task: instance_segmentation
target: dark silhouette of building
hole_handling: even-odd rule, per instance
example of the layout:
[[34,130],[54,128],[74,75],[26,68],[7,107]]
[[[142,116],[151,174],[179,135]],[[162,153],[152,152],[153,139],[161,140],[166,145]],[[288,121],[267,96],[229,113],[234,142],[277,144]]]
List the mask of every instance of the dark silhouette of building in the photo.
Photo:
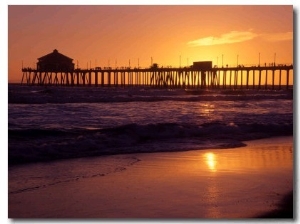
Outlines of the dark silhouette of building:
[[193,62],[193,68],[201,70],[211,70],[212,68],[212,61],[199,61],[197,62]]
[[52,53],[46,55],[39,58],[38,57],[37,69],[38,71],[47,72],[67,72],[72,71],[74,70],[74,66],[73,59],[66,56],[58,52],[59,51],[55,49]]

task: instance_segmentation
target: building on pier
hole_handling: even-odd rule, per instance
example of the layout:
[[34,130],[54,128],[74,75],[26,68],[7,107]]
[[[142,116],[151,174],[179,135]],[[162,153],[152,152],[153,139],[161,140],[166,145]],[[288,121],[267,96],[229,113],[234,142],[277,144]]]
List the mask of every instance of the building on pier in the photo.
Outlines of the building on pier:
[[199,61],[197,62],[193,62],[193,68],[199,70],[211,70],[212,68],[212,61]]
[[69,72],[74,70],[74,66],[73,59],[62,54],[57,51],[59,50],[54,49],[53,52],[39,58],[38,59],[37,66],[37,70],[43,72]]

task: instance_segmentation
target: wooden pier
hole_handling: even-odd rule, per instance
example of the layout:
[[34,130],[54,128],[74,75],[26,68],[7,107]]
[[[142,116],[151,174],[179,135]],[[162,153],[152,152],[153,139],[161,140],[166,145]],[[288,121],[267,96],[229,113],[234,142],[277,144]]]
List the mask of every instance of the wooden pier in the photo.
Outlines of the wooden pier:
[[22,68],[23,75],[21,83],[29,85],[53,85],[76,86],[104,86],[113,87],[148,86],[160,88],[191,88],[200,89],[209,88],[238,89],[242,88],[249,89],[290,89],[290,76],[293,69],[293,65],[277,65],[275,66],[252,66],[246,67],[242,66],[232,67],[216,67],[209,69],[197,69],[192,67],[175,68],[167,67],[135,68],[124,67],[122,68],[99,67],[88,69],[76,69],[61,71],[46,71],[42,69]]

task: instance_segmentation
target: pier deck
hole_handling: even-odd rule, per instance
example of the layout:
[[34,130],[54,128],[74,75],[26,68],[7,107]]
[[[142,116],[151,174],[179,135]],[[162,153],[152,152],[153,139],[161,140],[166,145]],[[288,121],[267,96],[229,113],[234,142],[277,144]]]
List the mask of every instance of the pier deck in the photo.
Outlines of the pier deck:
[[68,71],[47,71],[30,68],[22,68],[23,75],[20,83],[30,85],[54,85],[77,86],[112,86],[116,87],[137,86],[148,86],[166,88],[216,88],[235,89],[239,88],[254,89],[275,89],[290,88],[290,76],[293,69],[293,65],[277,65],[275,66],[252,66],[246,67],[242,66],[232,67],[216,67],[209,69],[197,69],[192,67],[171,68],[173,67],[141,68],[132,68],[128,67],[116,68],[105,67],[101,68],[99,67],[88,69],[76,69]]

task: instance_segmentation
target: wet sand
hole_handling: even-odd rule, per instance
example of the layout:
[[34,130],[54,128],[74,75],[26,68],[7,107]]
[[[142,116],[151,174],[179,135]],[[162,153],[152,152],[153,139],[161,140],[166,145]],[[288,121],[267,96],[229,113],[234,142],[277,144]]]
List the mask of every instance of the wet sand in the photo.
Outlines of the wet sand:
[[[146,218],[173,219],[177,218],[210,219],[261,218],[272,218],[278,209],[282,209],[282,198],[293,190],[293,137],[280,137],[246,142],[246,147],[231,149],[196,150],[183,152],[131,154],[130,158],[138,158],[137,162],[125,167],[120,167],[116,172],[112,172],[102,175],[96,175],[39,188],[17,193],[9,193],[9,218],[138,218]],[[79,160],[76,166],[83,170],[87,169],[83,160]],[[92,162],[103,163],[106,158],[94,158]],[[66,164],[71,161],[63,161],[62,164]],[[24,172],[28,169],[33,169],[24,167]],[[110,159],[115,157],[109,155]],[[120,155],[124,157],[129,155]]]
[[265,219],[265,218],[272,219],[276,219],[280,218],[285,219],[290,219],[295,218],[294,211],[294,196],[293,192],[289,192],[288,194],[284,196],[278,205],[278,207],[272,211],[264,213],[256,217],[258,218]]

